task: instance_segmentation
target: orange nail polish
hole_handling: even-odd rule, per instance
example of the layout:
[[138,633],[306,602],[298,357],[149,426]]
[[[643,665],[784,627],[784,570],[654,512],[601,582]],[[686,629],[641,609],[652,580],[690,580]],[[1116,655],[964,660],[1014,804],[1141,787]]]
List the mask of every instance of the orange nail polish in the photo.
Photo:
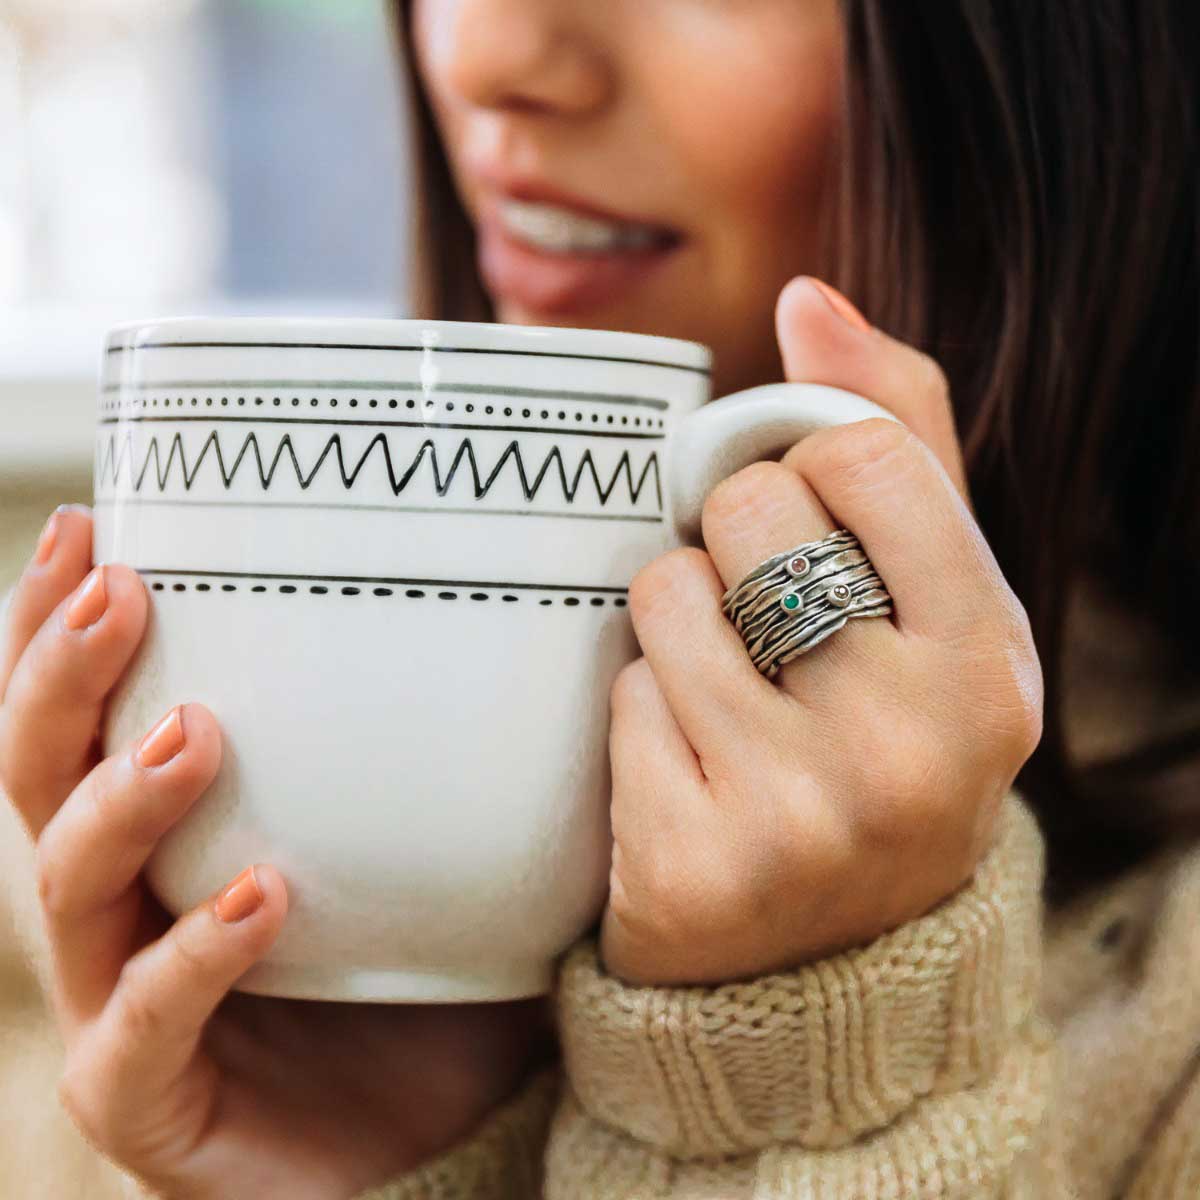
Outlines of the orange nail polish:
[[233,923],[244,919],[256,911],[261,906],[264,897],[256,878],[252,865],[238,875],[224,890],[218,898],[215,905],[215,913],[218,919],[224,923]]
[[54,512],[48,520],[39,538],[35,551],[34,560],[37,565],[44,565],[52,555],[57,537],[58,513]]
[[65,614],[65,622],[69,630],[81,630],[96,623],[103,615],[107,606],[107,598],[103,566],[97,566],[90,573],[77,590],[67,607]]
[[822,295],[833,310],[841,317],[853,326],[863,330],[868,330],[872,327],[859,310],[839,291],[823,281],[810,276],[806,278]]
[[137,754],[137,763],[144,768],[158,767],[165,764],[177,755],[182,749],[185,743],[180,707],[176,706],[147,733],[140,743]]

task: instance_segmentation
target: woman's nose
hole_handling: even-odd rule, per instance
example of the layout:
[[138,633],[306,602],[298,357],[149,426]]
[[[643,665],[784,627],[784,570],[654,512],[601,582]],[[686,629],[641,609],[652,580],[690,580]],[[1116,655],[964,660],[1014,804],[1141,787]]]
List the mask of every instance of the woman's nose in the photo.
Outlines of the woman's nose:
[[612,67],[597,37],[596,8],[602,23],[604,5],[593,0],[461,0],[443,52],[446,83],[467,102],[479,107],[567,116],[584,116],[603,106],[611,91]]

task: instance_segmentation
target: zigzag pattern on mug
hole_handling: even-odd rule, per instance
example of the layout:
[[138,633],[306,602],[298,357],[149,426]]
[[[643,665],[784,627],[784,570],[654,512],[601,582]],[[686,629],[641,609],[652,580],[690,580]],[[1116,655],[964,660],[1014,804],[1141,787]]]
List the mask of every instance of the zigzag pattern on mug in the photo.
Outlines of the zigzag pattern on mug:
[[382,460],[393,495],[401,494],[428,458],[437,496],[445,497],[465,461],[470,469],[475,500],[483,500],[511,463],[526,501],[533,501],[553,469],[566,502],[574,504],[585,478],[590,479],[601,507],[607,504],[622,479],[627,483],[629,502],[636,504],[652,475],[658,511],[662,510],[662,490],[657,452],[651,450],[636,479],[629,451],[625,449],[605,484],[589,449],[585,449],[573,473],[569,473],[559,445],[553,445],[531,477],[517,439],[509,442],[487,474],[481,472],[471,437],[463,438],[443,474],[436,443],[426,436],[407,466],[397,473],[388,436],[377,432],[349,468],[340,432],[331,435],[309,470],[302,468],[290,434],[284,434],[266,466],[257,431],[248,433],[230,464],[221,446],[219,430],[212,430],[189,466],[181,432],[172,435],[164,463],[157,433],[148,437],[140,466],[136,466],[132,435],[109,435],[98,448],[96,484],[119,489],[123,471],[132,490],[139,493],[149,477],[160,493],[166,490],[176,469],[185,491],[190,491],[207,457],[213,457],[223,486],[228,491],[246,462],[252,458],[257,477],[264,491],[269,490],[283,462],[288,462],[300,489],[307,490],[328,462],[335,461],[342,485],[349,492],[373,455]]

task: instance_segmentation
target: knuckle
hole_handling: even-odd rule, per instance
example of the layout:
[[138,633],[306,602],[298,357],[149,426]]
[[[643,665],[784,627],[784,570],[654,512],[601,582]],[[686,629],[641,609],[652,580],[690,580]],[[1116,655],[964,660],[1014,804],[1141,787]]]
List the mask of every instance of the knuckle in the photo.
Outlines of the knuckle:
[[702,524],[705,531],[717,528],[735,530],[749,527],[757,527],[770,521],[792,498],[791,486],[794,482],[794,473],[779,462],[759,462],[750,465],[721,481],[710,493],[703,508]]
[[57,1082],[56,1093],[59,1104],[87,1140],[101,1150],[109,1150],[112,1144],[111,1132],[108,1127],[110,1123],[104,1102],[105,1090],[96,1086],[94,1073],[90,1070],[73,1055],[69,1057]]
[[59,1078],[56,1090],[58,1101],[77,1126],[86,1132],[91,1122],[90,1108],[84,1096],[77,1073],[68,1067]]
[[635,986],[650,985],[662,981],[664,972],[668,970],[671,948],[660,927],[660,915],[649,907],[644,896],[634,897],[629,888],[615,872],[610,883],[603,935],[603,951],[607,969],[627,983]]
[[1008,754],[1009,765],[1017,770],[1033,754],[1041,740],[1043,733],[1042,673],[1037,665],[1010,661],[1005,691],[995,705],[999,717],[998,724],[1002,743]]
[[0,791],[19,807],[23,783],[21,763],[21,747],[13,732],[14,723],[11,714],[5,710],[0,710]]
[[688,579],[701,571],[711,570],[707,554],[698,548],[683,547],[659,556],[640,569],[631,582],[629,589],[629,605],[634,615],[640,618],[651,617],[664,610],[668,615],[676,611],[677,600]]
[[919,378],[920,391],[948,405],[950,397],[950,384],[946,373],[938,361],[924,351],[914,350],[916,358],[916,367]]
[[0,707],[0,792],[11,797],[13,790],[13,777],[11,757],[11,739],[8,734],[9,720],[8,716],[4,709]]
[[686,945],[694,933],[696,888],[689,868],[678,852],[666,849],[652,852],[639,861],[636,884],[625,881],[624,885],[614,889],[609,901],[615,917],[631,942],[667,953]]
[[35,847],[35,877],[38,900],[43,911],[55,924],[72,916],[72,906],[69,888],[63,886],[63,872],[61,868],[61,855],[52,838],[44,834]]
[[640,657],[622,667],[615,678],[611,690],[611,702],[613,710],[628,711],[638,707],[647,689],[653,682],[652,672],[644,657]]
[[1034,751],[1041,739],[1043,730],[1044,685],[1041,666],[1023,609],[1018,605],[1014,614],[985,623],[979,635],[982,647],[969,677],[975,702],[970,709],[986,735],[981,744],[1000,751],[1007,766],[1018,769]]
[[120,972],[119,981],[120,1000],[117,1012],[118,1022],[123,1036],[135,1042],[159,1040],[169,1026],[169,1017],[155,998],[153,991],[147,984],[144,963],[136,957],[127,962]]
[[1015,749],[1018,769],[1032,756],[1041,742],[1044,732],[1044,711],[1040,697],[1034,704],[1027,700],[1023,705],[1021,711],[1021,719],[1017,732]]
[[128,585],[118,588],[110,584],[109,588],[111,596],[103,623],[96,630],[104,635],[97,642],[96,654],[106,656],[128,654],[140,640],[144,631],[147,613],[147,602],[139,584],[137,588]]
[[185,973],[195,979],[204,979],[212,973],[208,960],[201,950],[191,945],[189,939],[184,930],[190,926],[177,924],[170,936],[170,943],[177,966]]
[[873,417],[818,431],[800,444],[805,466],[817,476],[831,480],[840,487],[870,486],[883,470],[894,471],[899,464],[919,454],[919,441],[904,424],[882,417]]

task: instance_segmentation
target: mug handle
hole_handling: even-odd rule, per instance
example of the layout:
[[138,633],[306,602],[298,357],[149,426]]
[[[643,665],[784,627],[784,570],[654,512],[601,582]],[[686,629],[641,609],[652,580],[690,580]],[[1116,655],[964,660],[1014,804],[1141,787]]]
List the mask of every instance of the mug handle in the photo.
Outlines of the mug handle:
[[881,417],[903,423],[893,414],[862,396],[836,387],[806,383],[776,383],[751,388],[711,402],[683,418],[675,430],[668,474],[668,485],[676,529],[682,541],[698,544],[701,539],[701,513],[707,496],[719,482],[756,461],[777,458],[810,433],[834,425]]

